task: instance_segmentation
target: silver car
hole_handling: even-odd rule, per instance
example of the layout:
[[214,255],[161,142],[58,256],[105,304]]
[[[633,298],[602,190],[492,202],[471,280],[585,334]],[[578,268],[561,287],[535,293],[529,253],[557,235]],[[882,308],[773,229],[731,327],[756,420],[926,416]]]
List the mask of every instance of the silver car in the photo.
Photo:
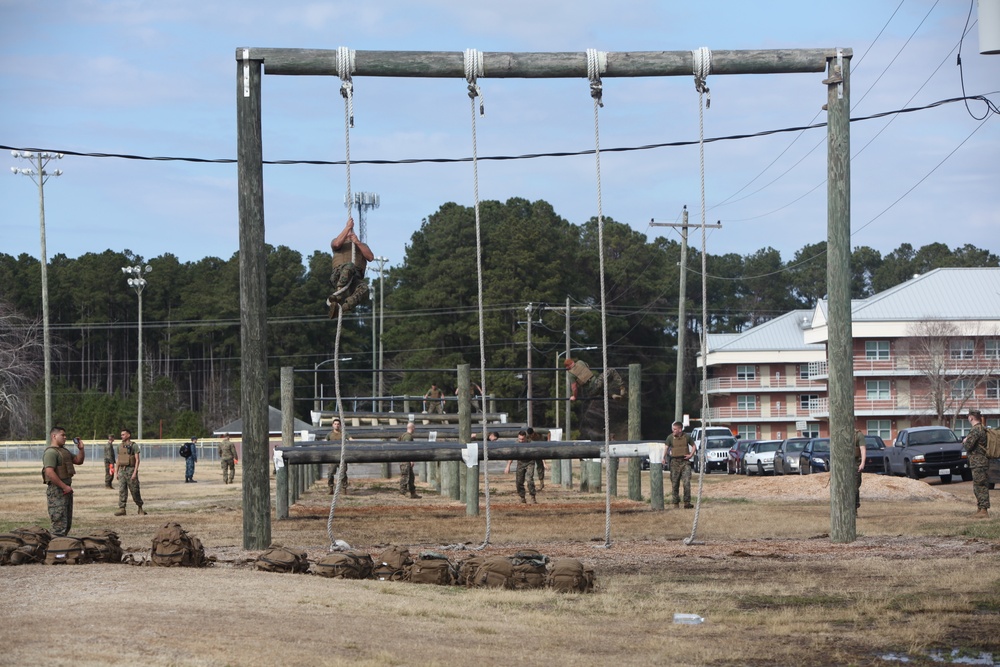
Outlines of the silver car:
[[774,471],[775,475],[780,475],[798,473],[799,467],[799,459],[801,451],[812,438],[791,438],[783,441],[775,455],[774,460]]
[[781,444],[782,440],[766,440],[752,443],[744,454],[744,473],[749,476],[749,475],[773,473],[774,469],[774,459],[775,453]]

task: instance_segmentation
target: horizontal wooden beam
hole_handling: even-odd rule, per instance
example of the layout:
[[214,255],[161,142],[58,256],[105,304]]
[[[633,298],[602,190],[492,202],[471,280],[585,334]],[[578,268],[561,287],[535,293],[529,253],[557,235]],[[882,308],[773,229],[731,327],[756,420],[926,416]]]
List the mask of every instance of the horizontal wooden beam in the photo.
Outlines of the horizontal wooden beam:
[[[372,51],[356,50],[353,77],[465,78],[464,52],[416,51]],[[800,73],[825,72],[828,60],[837,57],[837,48],[821,49],[725,50],[711,51],[711,75]],[[588,78],[587,56],[585,52],[537,52],[533,53],[483,52],[483,78]],[[264,74],[275,75],[338,76],[336,49],[256,48],[238,48],[235,59],[242,61],[246,49],[250,60],[263,61]],[[675,76],[693,76],[693,57],[691,51],[645,51],[641,52],[607,52],[607,67],[601,78]],[[845,58],[851,58],[852,50],[846,48],[841,50]]]
[[[345,446],[345,463],[375,463],[409,461],[460,461],[466,445],[459,443],[421,442],[411,443],[385,443],[352,441]],[[489,448],[490,460],[580,459],[580,458],[600,458],[604,444],[596,441],[562,441],[558,442],[537,442],[522,444],[512,442],[491,444]],[[318,443],[307,445],[301,445],[279,450],[287,464],[334,463],[340,461],[340,443]],[[478,459],[483,460],[483,451],[480,447]]]

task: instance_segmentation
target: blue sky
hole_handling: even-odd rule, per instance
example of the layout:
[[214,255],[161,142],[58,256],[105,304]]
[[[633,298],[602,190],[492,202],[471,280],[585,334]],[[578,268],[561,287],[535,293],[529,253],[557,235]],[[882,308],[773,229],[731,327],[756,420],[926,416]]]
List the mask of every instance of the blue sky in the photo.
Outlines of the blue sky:
[[[436,51],[641,51],[715,49],[853,48],[852,116],[869,115],[963,95],[955,55],[971,2],[922,0],[847,0],[834,6],[794,0],[761,3],[568,0],[469,4],[453,1],[282,2],[92,0],[0,1],[0,144],[12,147],[160,156],[235,158],[236,48],[245,47]],[[961,103],[935,109],[852,124],[852,242],[887,253],[902,243],[978,244],[1000,252],[1000,120],[976,121]],[[187,262],[211,255],[228,258],[238,249],[236,165],[67,157],[57,165],[66,173],[45,187],[48,256],[128,249],[146,258],[170,252]],[[826,239],[825,129],[707,145],[706,152],[708,221],[722,220],[723,228],[709,232],[708,251],[745,254],[771,245],[787,260],[802,246]],[[351,137],[351,159],[457,158],[471,155],[470,109],[464,80],[359,78],[355,80],[355,125]],[[586,80],[493,80],[481,78],[487,114],[477,122],[479,156],[586,150],[594,147],[593,109]],[[667,228],[650,228],[648,221],[674,222],[686,203],[693,223],[701,221],[697,146],[601,155],[603,214],[653,237],[677,235]],[[354,165],[352,190],[378,192],[382,206],[368,214],[368,241],[375,252],[398,264],[413,231],[444,202],[473,203],[471,165]],[[344,107],[337,78],[264,76],[263,87],[264,159],[344,160]],[[792,75],[710,76],[712,107],[705,111],[705,136],[728,136],[824,121],[825,74]],[[343,223],[346,176],[344,166],[265,166],[266,241],[308,254],[324,249]],[[605,80],[600,123],[601,148],[608,148],[698,139],[698,100],[691,77]],[[572,223],[583,223],[597,212],[595,161],[588,156],[480,163],[480,198],[545,200]],[[0,252],[39,256],[38,193],[27,177],[10,175],[8,167],[25,165],[0,152]],[[972,27],[961,48],[966,92],[1000,99],[1000,56],[979,56],[978,27]],[[973,102],[971,109],[981,118],[985,105]]]

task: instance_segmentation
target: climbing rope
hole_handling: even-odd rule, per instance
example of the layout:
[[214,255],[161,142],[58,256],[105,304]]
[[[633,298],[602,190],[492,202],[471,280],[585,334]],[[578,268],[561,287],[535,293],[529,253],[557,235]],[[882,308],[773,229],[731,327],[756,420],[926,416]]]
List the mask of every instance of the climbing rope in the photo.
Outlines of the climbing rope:
[[707,284],[706,245],[706,210],[705,177],[704,136],[703,111],[710,105],[710,96],[707,104],[702,102],[709,92],[706,82],[707,77],[711,72],[711,52],[706,46],[692,52],[695,86],[699,96],[699,134],[701,218],[702,308],[701,346],[702,364],[702,405],[701,409],[703,433],[699,450],[696,454],[699,461],[699,477],[697,497],[691,535],[682,542],[687,545],[695,544],[706,468],[706,452],[707,438],[704,434],[704,427],[709,423],[705,420],[709,412],[707,389],[707,363],[704,363],[707,355]]
[[[338,307],[338,311],[334,357],[335,394],[336,406],[341,425],[341,447],[335,488],[330,507],[327,524],[327,533],[330,540],[329,551],[334,551],[338,541],[334,537],[332,525],[336,507],[342,487],[342,482],[346,480],[345,462],[346,446],[346,425],[341,397],[339,372],[340,342],[342,329],[343,307]],[[341,94],[344,99],[345,120],[346,186],[345,202],[349,209],[353,207],[351,184],[350,149],[350,130],[353,126],[353,88],[352,77],[355,67],[355,51],[346,47],[339,47],[337,53],[337,64],[338,74],[341,80]],[[355,260],[356,245],[351,241],[352,255],[352,264]]]
[[608,376],[609,368],[607,345],[607,316],[605,278],[604,227],[602,198],[599,127],[599,108],[603,107],[601,75],[607,68],[607,53],[589,48],[586,53],[591,96],[593,100],[594,120],[597,199],[598,240],[601,306],[602,359],[605,378],[603,385],[604,429],[604,443],[603,456],[605,464],[605,541],[603,548],[610,548],[611,514],[610,479],[611,470],[610,445],[610,409]]
[[[483,53],[475,49],[466,49],[464,56],[465,71],[470,101],[471,119],[473,180],[474,184],[474,199],[478,303],[479,344],[480,362],[480,383],[484,402],[488,393],[485,370],[486,366],[484,331],[483,271],[480,205],[478,174],[476,97],[480,99],[479,110],[480,115],[485,115],[482,93],[477,81],[484,73]],[[489,447],[484,405],[484,409],[480,418],[482,448],[483,452],[482,465],[484,480],[484,499],[486,515],[486,522],[484,540],[475,550],[483,550],[489,545],[491,537],[491,502],[489,476]]]

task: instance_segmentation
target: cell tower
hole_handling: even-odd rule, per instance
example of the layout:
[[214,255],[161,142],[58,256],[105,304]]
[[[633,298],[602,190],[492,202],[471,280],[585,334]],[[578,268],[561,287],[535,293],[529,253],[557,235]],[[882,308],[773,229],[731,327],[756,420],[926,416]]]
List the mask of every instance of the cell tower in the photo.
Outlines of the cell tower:
[[369,192],[355,192],[353,195],[353,202],[345,202],[345,206],[349,208],[356,207],[358,211],[359,237],[362,242],[367,243],[367,233],[366,214],[369,209],[375,209],[379,207],[380,203],[380,198],[377,193]]

